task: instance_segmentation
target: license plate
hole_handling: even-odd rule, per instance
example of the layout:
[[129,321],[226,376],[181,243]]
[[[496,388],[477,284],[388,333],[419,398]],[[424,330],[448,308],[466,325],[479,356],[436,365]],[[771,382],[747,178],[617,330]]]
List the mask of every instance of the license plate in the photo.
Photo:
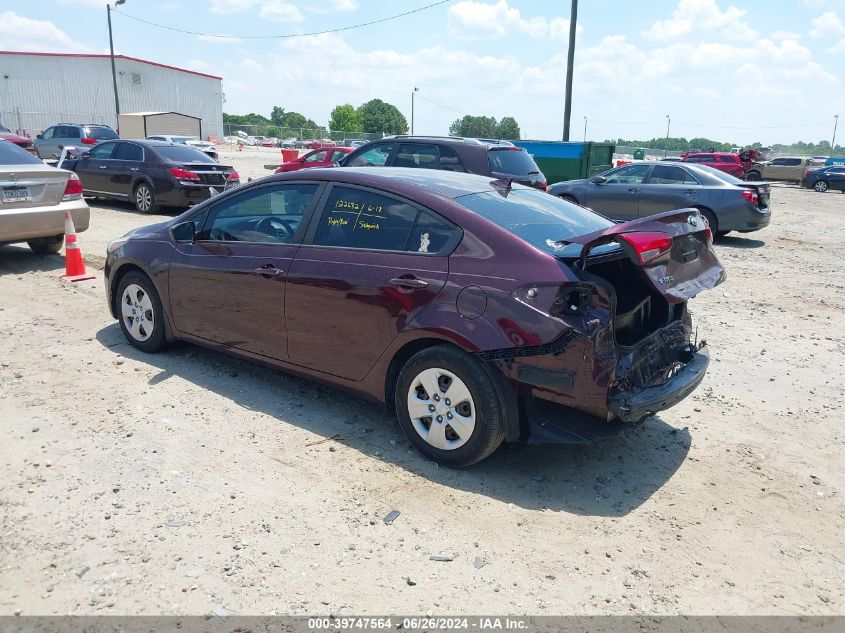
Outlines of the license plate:
[[31,201],[31,196],[29,190],[25,188],[18,189],[6,189],[2,190],[2,202],[7,203],[25,201]]

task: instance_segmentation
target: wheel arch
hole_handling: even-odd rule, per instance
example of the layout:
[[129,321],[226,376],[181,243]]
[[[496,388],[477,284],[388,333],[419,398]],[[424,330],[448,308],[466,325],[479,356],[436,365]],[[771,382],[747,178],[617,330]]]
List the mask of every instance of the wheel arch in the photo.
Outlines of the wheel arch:
[[165,296],[151,274],[141,266],[134,262],[130,261],[122,262],[112,273],[109,282],[108,300],[110,312],[114,319],[119,319],[117,308],[117,289],[123,277],[130,272],[138,272],[146,277],[154,287],[162,304],[163,316],[166,340],[171,342],[176,340],[170,324],[170,319],[165,306]]
[[715,222],[715,226],[712,226],[711,229],[714,234],[718,233],[719,218],[713,209],[704,205],[700,204],[696,204],[691,207],[696,209],[710,221],[708,216],[712,217]]

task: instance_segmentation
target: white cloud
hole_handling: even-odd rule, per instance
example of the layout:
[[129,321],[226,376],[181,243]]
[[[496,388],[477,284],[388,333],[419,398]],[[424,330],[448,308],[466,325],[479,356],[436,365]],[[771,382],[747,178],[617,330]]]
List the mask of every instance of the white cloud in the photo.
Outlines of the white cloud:
[[550,20],[542,16],[524,18],[519,9],[510,6],[507,0],[498,0],[495,4],[474,0],[462,0],[450,7],[448,14],[448,32],[455,37],[467,40],[498,38],[515,31],[536,39],[548,38],[565,40],[568,38],[569,20],[557,17]]
[[814,38],[820,38],[837,37],[845,35],[845,26],[839,17],[835,12],[830,11],[820,15],[812,20],[813,27],[810,31],[810,35]]
[[267,0],[262,5],[259,13],[260,17],[280,22],[292,22],[296,23],[304,21],[304,17],[297,6],[280,0]]
[[225,15],[243,12],[248,10],[257,4],[259,0],[211,0],[210,7],[209,7],[212,12]]
[[758,35],[742,18],[747,12],[734,6],[729,6],[726,10],[722,11],[715,0],[680,0],[672,15],[669,19],[656,21],[643,35],[648,38],[660,41],[668,41],[697,32],[704,32],[715,33],[727,39],[738,40],[750,40]]
[[59,0],[59,5],[71,5],[80,6],[99,9],[104,9],[105,4],[104,0]]
[[32,19],[21,16],[13,11],[6,11],[0,15],[0,39],[3,43],[3,48],[8,50],[44,52],[88,52],[88,47],[76,41],[50,21]]
[[329,5],[332,10],[337,11],[354,11],[358,9],[359,5],[357,0],[329,0]]
[[826,52],[833,54],[840,54],[845,53],[845,37],[836,44],[826,49]]

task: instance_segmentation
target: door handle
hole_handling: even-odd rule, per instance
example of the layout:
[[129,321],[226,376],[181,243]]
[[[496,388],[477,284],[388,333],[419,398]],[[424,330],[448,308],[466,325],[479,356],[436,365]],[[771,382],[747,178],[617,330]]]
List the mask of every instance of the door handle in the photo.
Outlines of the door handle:
[[693,195],[695,192],[695,190],[688,189],[683,192],[687,195]]
[[640,191],[640,189],[636,188],[629,188],[628,191],[632,193],[636,193]]
[[254,273],[264,278],[269,279],[279,275],[284,274],[284,271],[275,267],[273,263],[265,263],[262,267],[254,269]]
[[135,167],[131,168],[130,167],[130,171],[135,172],[139,171],[139,168]]
[[389,280],[389,283],[394,286],[413,289],[419,289],[427,287],[429,285],[426,281],[412,277],[408,277],[406,278],[393,278]]
[[100,164],[99,169],[106,169],[107,167],[107,165],[101,165]]

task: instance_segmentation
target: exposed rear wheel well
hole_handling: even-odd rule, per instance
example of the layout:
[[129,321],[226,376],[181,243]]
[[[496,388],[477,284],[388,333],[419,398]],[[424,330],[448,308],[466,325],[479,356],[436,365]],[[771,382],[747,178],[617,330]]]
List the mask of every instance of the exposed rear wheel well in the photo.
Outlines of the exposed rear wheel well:
[[715,235],[719,232],[718,225],[718,220],[716,216],[711,209],[701,206],[695,206],[694,208],[698,209],[700,212],[707,220],[710,225],[712,233]]

